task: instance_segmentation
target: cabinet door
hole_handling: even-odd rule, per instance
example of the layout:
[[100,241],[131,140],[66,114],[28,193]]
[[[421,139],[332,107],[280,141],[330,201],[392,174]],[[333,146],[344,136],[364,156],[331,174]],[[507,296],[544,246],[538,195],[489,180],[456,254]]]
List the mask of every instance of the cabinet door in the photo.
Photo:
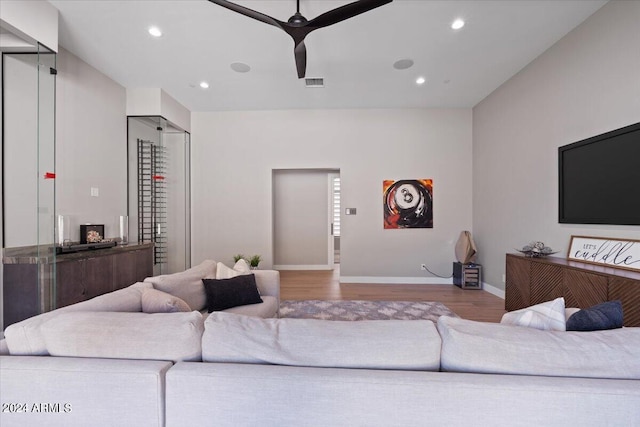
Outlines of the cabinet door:
[[38,264],[5,264],[3,272],[3,315],[4,327],[36,315],[40,313],[40,305],[38,287]]
[[583,271],[565,268],[563,272],[563,295],[565,299],[565,307],[572,307],[587,308],[599,303],[607,301],[607,294],[608,280],[606,276],[591,273]]
[[115,289],[120,289],[131,285],[153,275],[153,252],[151,248],[129,251],[118,254],[115,263]]
[[95,297],[112,291],[113,289],[114,276],[113,272],[114,266],[114,258],[113,254],[108,256],[104,256],[92,258],[88,258],[85,262],[83,279],[85,287],[85,299],[90,299]]
[[533,261],[531,267],[531,305],[539,304],[543,302],[550,301],[562,296],[563,288],[563,267],[542,262]]
[[624,320],[624,326],[630,327],[634,326],[636,327],[640,326],[640,281],[621,277],[609,277],[609,287],[608,300],[620,300],[622,304]]
[[138,281],[143,281],[147,277],[153,276],[153,248],[144,249],[135,251],[136,263],[137,270],[136,271]]
[[517,257],[507,256],[506,261],[505,307],[507,311],[520,309],[530,305],[530,271],[531,261]]
[[84,260],[71,260],[73,261],[56,262],[56,308],[59,308],[86,300],[86,292],[83,280]]
[[127,287],[138,281],[136,271],[137,269],[135,251],[129,251],[118,254],[115,267],[115,277],[114,288],[119,289]]

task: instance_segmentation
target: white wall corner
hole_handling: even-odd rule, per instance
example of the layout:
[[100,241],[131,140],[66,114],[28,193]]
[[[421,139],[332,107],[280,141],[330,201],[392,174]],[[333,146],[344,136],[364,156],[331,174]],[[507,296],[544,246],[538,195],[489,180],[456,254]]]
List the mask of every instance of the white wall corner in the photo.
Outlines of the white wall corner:
[[0,9],[0,20],[2,20],[4,25],[23,38],[33,43],[38,42],[55,52],[58,52],[58,11],[52,4],[47,1],[42,0],[24,1],[3,0]]

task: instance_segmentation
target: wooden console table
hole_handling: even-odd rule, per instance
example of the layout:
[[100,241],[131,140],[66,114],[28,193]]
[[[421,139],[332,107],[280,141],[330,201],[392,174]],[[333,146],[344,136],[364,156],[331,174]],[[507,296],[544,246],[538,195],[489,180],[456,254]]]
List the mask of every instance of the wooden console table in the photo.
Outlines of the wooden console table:
[[564,296],[566,307],[586,308],[605,301],[618,300],[622,302],[625,326],[640,326],[640,273],[552,257],[536,258],[515,254],[506,254],[506,285],[505,310],[512,311]]

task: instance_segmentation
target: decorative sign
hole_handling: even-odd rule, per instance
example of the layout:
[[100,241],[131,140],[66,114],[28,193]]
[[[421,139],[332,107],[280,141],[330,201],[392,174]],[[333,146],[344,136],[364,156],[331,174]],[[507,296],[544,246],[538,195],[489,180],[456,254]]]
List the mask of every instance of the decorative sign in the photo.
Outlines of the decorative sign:
[[582,236],[572,236],[567,259],[618,268],[640,271],[640,240],[627,240],[611,238],[592,237]]

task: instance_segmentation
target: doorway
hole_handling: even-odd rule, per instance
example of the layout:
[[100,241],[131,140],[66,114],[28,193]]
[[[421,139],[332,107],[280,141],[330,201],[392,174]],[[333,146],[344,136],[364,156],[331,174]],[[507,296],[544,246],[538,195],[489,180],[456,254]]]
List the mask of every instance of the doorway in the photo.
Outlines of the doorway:
[[[339,240],[336,246],[336,230],[339,234],[339,221],[335,222],[334,183],[334,178],[339,178],[339,169],[282,169],[272,171],[273,217],[273,241],[274,269],[281,270],[334,270],[335,248],[339,248]],[[339,216],[339,199],[337,207]]]

